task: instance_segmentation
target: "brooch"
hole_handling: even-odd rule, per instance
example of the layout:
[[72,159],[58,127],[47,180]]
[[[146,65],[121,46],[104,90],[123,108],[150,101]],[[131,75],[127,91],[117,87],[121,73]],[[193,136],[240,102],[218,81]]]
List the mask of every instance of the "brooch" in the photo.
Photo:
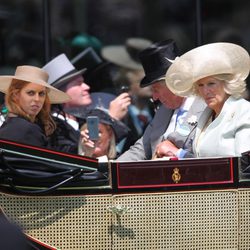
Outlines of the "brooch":
[[190,117],[189,117],[187,121],[189,125],[190,124],[192,126],[198,125],[197,124],[197,116],[193,115]]

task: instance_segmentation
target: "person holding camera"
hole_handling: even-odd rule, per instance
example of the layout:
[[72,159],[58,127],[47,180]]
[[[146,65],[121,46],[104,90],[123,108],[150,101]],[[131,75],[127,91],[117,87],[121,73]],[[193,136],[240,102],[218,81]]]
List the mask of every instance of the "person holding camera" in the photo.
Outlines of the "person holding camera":
[[129,93],[131,100],[131,105],[128,106],[128,112],[123,121],[130,129],[128,136],[117,145],[118,153],[121,154],[127,150],[143,135],[146,127],[152,119],[154,112],[154,106],[150,99],[152,96],[152,92],[150,87],[140,88],[140,81],[145,75],[141,63],[138,56],[140,52],[148,47],[152,44],[152,41],[139,37],[132,37],[125,40],[124,44],[118,45],[110,45],[102,48],[101,53],[104,58],[111,63],[116,66],[117,69],[113,75],[114,84],[119,91],[125,93]]
[[129,130],[125,124],[120,121],[113,118],[109,115],[107,110],[97,107],[80,116],[85,120],[80,130],[81,132],[81,137],[79,141],[78,154],[96,158],[100,157],[105,156],[109,159],[115,159],[117,154],[116,149],[116,145],[119,141],[127,136]]
[[[71,97],[71,101],[61,107],[60,105],[54,112],[53,115],[59,128],[51,139],[51,144],[55,146],[59,151],[63,151],[71,153],[78,153],[78,143],[80,135],[79,119],[73,115],[64,111],[69,108],[80,107],[84,109],[93,102],[90,95],[90,87],[84,81],[83,74],[86,72],[87,68],[77,70],[67,57],[65,54],[60,54],[44,66],[43,68],[49,75],[49,83],[53,86],[64,91]],[[122,119],[126,114],[131,101],[129,96],[127,93],[123,93],[110,103],[109,114],[116,119]],[[85,55],[83,53],[81,60],[84,60],[85,57],[90,56],[88,50]]]

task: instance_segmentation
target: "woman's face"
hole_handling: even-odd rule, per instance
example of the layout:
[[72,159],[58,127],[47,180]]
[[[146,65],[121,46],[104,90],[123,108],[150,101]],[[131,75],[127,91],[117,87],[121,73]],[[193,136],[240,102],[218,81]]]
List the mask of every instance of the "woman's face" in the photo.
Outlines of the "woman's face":
[[112,135],[112,128],[108,125],[100,123],[99,126],[99,138],[96,144],[96,147],[93,156],[95,157],[104,156],[102,155],[107,155],[109,150],[109,147]]
[[224,82],[213,77],[206,77],[204,78],[199,80],[196,84],[197,89],[199,94],[205,101],[208,106],[215,111],[216,114],[219,114],[223,106],[229,95],[225,92],[224,87]]
[[41,110],[44,104],[47,93],[46,87],[37,84],[31,83],[27,83],[16,95],[16,100],[19,105],[23,111],[33,119],[34,119]]

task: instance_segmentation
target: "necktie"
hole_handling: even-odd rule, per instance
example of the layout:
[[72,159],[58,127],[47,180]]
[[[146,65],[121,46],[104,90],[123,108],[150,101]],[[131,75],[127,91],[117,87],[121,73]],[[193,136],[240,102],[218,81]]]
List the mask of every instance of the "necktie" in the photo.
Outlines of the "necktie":
[[180,108],[178,112],[177,111],[175,126],[175,130],[179,128],[177,127],[180,127],[184,121],[183,118],[186,116],[187,110]]

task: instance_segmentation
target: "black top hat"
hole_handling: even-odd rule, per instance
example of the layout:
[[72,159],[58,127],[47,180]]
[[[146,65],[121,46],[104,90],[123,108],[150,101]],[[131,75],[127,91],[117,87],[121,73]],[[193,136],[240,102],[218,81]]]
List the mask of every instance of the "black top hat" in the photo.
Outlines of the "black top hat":
[[72,59],[71,62],[76,68],[87,68],[86,72],[84,74],[84,81],[91,86],[91,91],[99,91],[103,89],[112,87],[112,72],[111,63],[106,61],[102,59],[99,55],[92,47],[88,47]]
[[99,66],[103,63],[103,61],[100,57],[94,50],[92,47],[85,48],[82,52],[77,55],[72,59],[71,58],[71,63],[77,68],[87,68],[87,72],[97,68]]
[[175,43],[172,39],[168,39],[168,40],[163,41],[152,44],[151,46],[144,50],[139,53],[139,57],[141,61],[145,74],[145,76],[141,81],[140,87],[145,87],[162,78],[165,77],[166,72],[169,67],[170,67],[171,63],[168,59],[172,60],[176,58],[178,49]]

